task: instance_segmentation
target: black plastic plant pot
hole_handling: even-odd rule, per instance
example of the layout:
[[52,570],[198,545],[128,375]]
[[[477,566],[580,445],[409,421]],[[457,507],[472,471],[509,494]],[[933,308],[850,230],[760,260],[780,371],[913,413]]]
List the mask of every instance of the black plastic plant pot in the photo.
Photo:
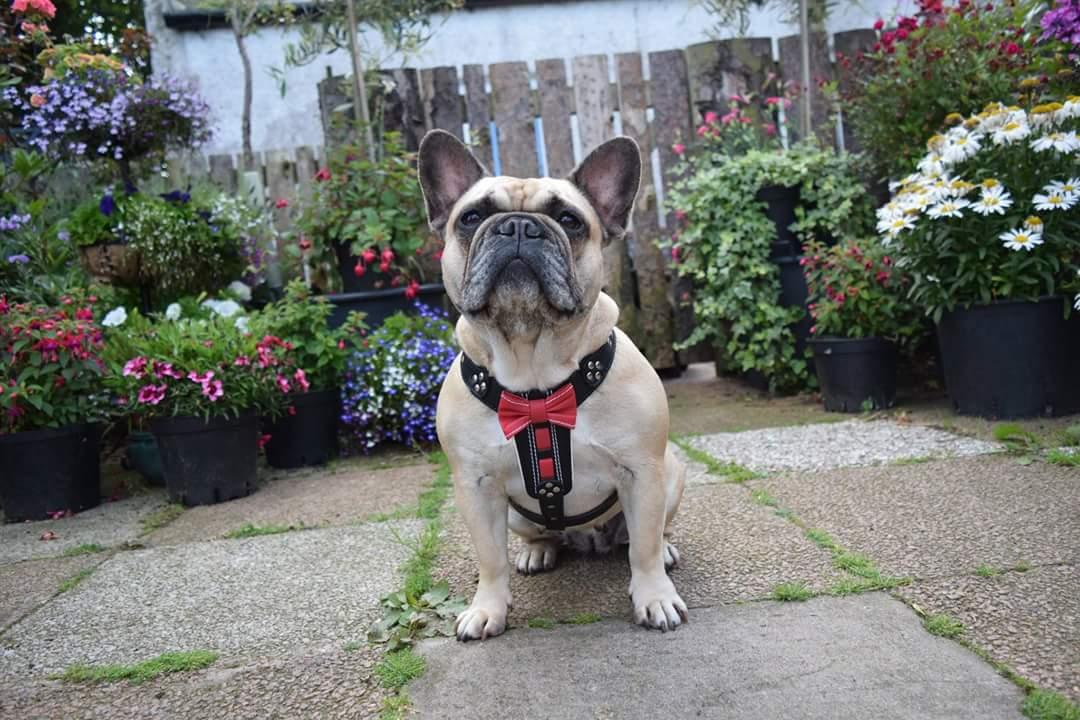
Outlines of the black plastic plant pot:
[[128,434],[126,450],[126,457],[128,465],[139,473],[149,484],[162,487],[165,483],[160,452],[156,439],[152,433],[141,431],[134,431]]
[[82,423],[59,428],[0,435],[0,497],[6,522],[49,519],[50,513],[69,511],[78,512],[97,506],[100,501],[100,426]]
[[256,487],[257,439],[258,426],[255,414],[246,414],[239,417],[215,417],[207,421],[202,418],[185,416],[155,419],[150,425],[159,445],[166,487],[171,500],[189,506],[213,504],[249,495]]
[[812,322],[806,307],[809,295],[808,288],[803,270],[799,263],[800,257],[791,255],[772,258],[778,266],[781,289],[779,304],[784,307],[792,307],[799,308],[802,312],[801,317],[790,327],[795,339],[797,355],[802,356],[810,338],[810,330]]
[[415,301],[419,301],[433,308],[442,309],[445,296],[445,290],[443,284],[426,284],[420,286],[415,300],[407,299],[403,287],[363,292],[332,294],[326,296],[333,306],[333,310],[328,320],[328,324],[331,329],[341,326],[351,311],[360,311],[366,314],[365,321],[369,328],[375,328],[381,325],[386,318],[398,312],[411,310]]
[[896,392],[897,360],[897,348],[893,342],[880,338],[836,338],[825,337],[809,339],[809,344],[813,351],[816,371],[824,406],[827,411],[855,413],[860,411],[886,409],[894,404]]
[[264,423],[263,432],[270,436],[265,446],[267,461],[270,466],[283,469],[322,465],[338,456],[338,442],[337,435],[340,410],[340,394],[337,388],[327,390],[306,392],[290,396],[290,403],[296,414],[285,414],[272,421]]
[[1080,411],[1080,380],[1075,369],[1077,355],[1080,351],[1080,314],[1074,311],[1067,320],[1064,314],[1066,299],[1051,297],[1033,301],[1002,301],[944,312],[937,329],[947,392],[958,414],[995,418],[1015,418],[1064,415]]
[[786,253],[784,248],[774,249],[774,253],[780,255],[801,253],[802,249],[798,238],[791,229],[796,219],[795,211],[800,202],[800,186],[790,186],[771,185],[760,188],[755,195],[756,199],[766,203],[766,216],[776,225],[777,237],[777,242],[787,246]]

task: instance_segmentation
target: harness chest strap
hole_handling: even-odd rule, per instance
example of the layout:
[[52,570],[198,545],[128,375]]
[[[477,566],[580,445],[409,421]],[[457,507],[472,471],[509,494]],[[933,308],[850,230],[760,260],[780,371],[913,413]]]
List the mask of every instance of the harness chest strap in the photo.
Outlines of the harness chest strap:
[[527,494],[539,502],[541,513],[525,509],[511,499],[510,505],[524,517],[551,530],[562,530],[567,527],[585,524],[603,515],[618,501],[617,492],[613,492],[600,505],[585,513],[567,517],[564,511],[564,500],[573,488],[572,430],[576,423],[576,410],[604,381],[614,359],[616,338],[613,330],[604,345],[581,360],[578,367],[567,380],[552,389],[513,393],[505,389],[490,372],[463,353],[460,365],[464,382],[474,396],[499,415],[500,424],[507,438],[513,438]]

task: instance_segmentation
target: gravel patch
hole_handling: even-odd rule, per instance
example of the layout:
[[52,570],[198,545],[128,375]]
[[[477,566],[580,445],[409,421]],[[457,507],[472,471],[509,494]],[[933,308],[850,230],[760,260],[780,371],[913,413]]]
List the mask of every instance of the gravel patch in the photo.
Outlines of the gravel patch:
[[102,562],[103,556],[99,554],[89,554],[76,557],[36,560],[0,566],[0,631],[47,602],[56,594],[61,584],[81,571]]
[[936,429],[884,420],[880,421],[852,420],[838,423],[815,424],[732,433],[721,433],[690,438],[693,445],[709,453],[719,460],[737,463],[755,471],[820,470],[851,466],[886,464],[907,459],[963,457],[996,452],[1001,449],[997,444],[961,437]]
[[[106,548],[112,548],[137,539],[143,531],[142,520],[168,503],[164,490],[156,490],[114,502],[104,502],[97,507],[69,517],[55,520],[9,524],[0,526],[0,565],[35,558],[61,556],[65,550],[85,544],[96,544]],[[56,539],[46,541],[41,539],[46,532],[55,533]]]
[[414,537],[422,526],[418,520],[365,526],[301,531],[241,540],[225,540],[120,553],[99,567],[91,577],[9,630],[0,644],[0,672],[38,675],[54,673],[74,663],[127,663],[147,659],[166,651],[207,649],[237,656],[332,646],[363,638],[366,626],[378,611],[378,599],[401,584],[398,569],[412,551],[394,537]]

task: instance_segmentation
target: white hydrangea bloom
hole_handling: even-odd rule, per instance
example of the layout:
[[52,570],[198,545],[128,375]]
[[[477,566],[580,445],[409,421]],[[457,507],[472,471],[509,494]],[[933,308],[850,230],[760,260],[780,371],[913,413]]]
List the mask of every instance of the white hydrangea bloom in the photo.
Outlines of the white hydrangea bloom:
[[120,306],[110,311],[102,320],[102,325],[106,327],[117,327],[125,323],[127,319],[126,309],[122,306]]

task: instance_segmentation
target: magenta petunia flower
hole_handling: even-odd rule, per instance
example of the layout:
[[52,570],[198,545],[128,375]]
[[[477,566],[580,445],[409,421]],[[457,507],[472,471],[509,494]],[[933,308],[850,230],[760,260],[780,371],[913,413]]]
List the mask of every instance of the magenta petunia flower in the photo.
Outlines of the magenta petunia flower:
[[134,377],[139,380],[145,375],[148,362],[147,358],[143,357],[137,357],[128,361],[124,366],[122,373],[124,377]]
[[298,368],[294,375],[294,380],[304,393],[309,390],[310,384],[306,377],[306,375],[303,369]]
[[290,384],[287,378],[279,374],[276,379],[277,384],[282,393],[288,393],[291,388]]
[[214,402],[223,396],[223,383],[219,380],[212,380],[202,384],[202,394],[212,402]]
[[210,371],[200,374],[192,371],[187,374],[188,379],[196,383],[205,384],[209,382],[214,376],[214,372]]
[[157,405],[164,399],[167,389],[167,385],[163,384],[159,385],[154,385],[150,384],[140,389],[138,396],[138,402],[146,404]]

